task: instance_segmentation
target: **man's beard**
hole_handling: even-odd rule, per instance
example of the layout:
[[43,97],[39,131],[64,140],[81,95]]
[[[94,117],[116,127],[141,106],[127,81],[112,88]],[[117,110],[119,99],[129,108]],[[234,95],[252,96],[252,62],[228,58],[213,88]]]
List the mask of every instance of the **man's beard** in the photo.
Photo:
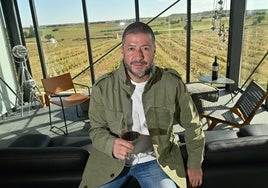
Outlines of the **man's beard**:
[[135,61],[131,62],[130,65],[129,65],[123,61],[124,64],[128,72],[129,71],[134,77],[135,75],[135,77],[140,79],[144,77],[144,76],[149,74],[152,68],[153,64],[153,63],[148,67],[146,67],[145,71],[137,73],[133,71],[131,65],[135,64],[136,63],[140,63],[145,65],[149,64],[147,62],[143,61],[139,62]]

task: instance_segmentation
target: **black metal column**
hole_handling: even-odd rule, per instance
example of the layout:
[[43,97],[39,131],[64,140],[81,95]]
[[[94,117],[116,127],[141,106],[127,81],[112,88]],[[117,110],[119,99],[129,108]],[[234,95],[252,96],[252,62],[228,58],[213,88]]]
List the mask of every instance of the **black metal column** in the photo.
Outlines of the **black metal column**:
[[140,21],[139,8],[139,0],[135,0],[135,12],[136,22],[139,22]]
[[39,31],[39,27],[37,18],[36,14],[35,3],[34,5],[34,0],[29,0],[30,7],[31,11],[32,18],[35,31],[36,39],[38,50],[40,62],[42,69],[43,78],[47,78],[48,77],[47,72],[44,56],[42,45],[41,39]]
[[90,36],[89,25],[87,11],[86,4],[86,0],[82,0],[83,11],[84,17],[84,22],[86,35],[87,43],[88,55],[90,67],[91,78],[92,86],[95,82],[95,78],[94,67],[93,60],[92,49],[90,40]]
[[[231,1],[230,14],[230,21],[229,26],[230,24],[228,51],[227,60],[227,64],[226,77],[227,77],[235,81],[235,84],[229,85],[228,84],[226,90],[233,90],[231,91],[237,90],[240,81],[241,59],[242,48],[243,36],[244,24],[244,20],[246,5],[246,0],[242,0],[236,1],[237,0],[233,0]],[[230,89],[229,87],[234,87]]]
[[190,71],[191,63],[191,52],[190,54],[191,50],[190,48],[191,46],[191,0],[187,0],[187,24],[186,22],[187,26],[187,33],[186,50],[186,83],[190,82],[190,73],[191,69]]

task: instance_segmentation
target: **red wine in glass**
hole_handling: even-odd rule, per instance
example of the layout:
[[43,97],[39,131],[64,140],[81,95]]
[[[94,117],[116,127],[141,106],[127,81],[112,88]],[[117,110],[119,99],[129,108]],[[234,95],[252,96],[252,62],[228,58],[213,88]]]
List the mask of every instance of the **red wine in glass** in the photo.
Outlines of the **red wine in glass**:
[[[140,135],[140,133],[135,131],[126,131],[128,132],[124,132],[121,136],[121,138],[127,141],[133,142],[132,143],[134,146],[135,148],[135,141],[137,141],[137,140]],[[136,154],[132,153],[128,153],[128,154],[125,161],[125,166],[129,167],[134,165],[137,164],[138,160],[138,158]]]

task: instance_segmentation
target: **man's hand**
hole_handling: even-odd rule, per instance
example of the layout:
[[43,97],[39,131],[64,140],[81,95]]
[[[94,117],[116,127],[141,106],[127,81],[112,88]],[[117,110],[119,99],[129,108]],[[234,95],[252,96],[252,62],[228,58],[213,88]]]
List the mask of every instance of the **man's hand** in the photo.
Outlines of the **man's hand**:
[[194,187],[198,187],[198,186],[202,185],[203,177],[203,173],[201,168],[199,169],[189,169],[188,167],[187,172],[188,177],[190,185],[190,186],[194,188]]
[[125,158],[126,158],[128,154],[133,152],[134,147],[131,142],[124,140],[120,138],[117,138],[114,143],[113,148],[113,154],[115,158],[125,160]]

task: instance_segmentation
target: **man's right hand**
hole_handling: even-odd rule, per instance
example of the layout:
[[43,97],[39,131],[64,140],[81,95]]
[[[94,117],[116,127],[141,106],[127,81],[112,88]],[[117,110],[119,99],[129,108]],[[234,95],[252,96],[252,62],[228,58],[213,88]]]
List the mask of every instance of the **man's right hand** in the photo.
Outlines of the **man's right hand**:
[[134,147],[132,143],[123,139],[120,138],[116,138],[113,147],[113,154],[115,158],[125,160],[128,154],[133,152]]

